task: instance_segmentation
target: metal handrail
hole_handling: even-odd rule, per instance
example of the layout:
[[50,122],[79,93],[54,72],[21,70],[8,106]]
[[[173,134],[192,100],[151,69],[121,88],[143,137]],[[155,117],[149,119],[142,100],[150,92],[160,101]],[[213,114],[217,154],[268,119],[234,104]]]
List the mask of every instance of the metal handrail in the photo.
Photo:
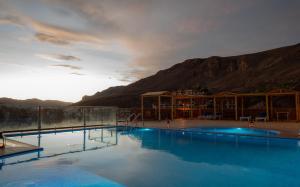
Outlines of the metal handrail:
[[[136,121],[137,122],[137,120],[140,116],[141,117],[142,114],[140,113],[133,113],[131,114],[127,117],[126,122],[127,124],[125,125],[129,126],[129,122],[133,122]],[[133,116],[134,118],[131,120],[131,119]],[[136,122],[136,125],[134,126],[137,126],[137,124]]]

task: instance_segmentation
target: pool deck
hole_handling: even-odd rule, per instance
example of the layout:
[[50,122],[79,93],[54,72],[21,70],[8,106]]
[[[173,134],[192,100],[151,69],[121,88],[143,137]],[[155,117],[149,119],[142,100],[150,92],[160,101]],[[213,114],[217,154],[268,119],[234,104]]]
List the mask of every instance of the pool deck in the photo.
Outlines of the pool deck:
[[177,119],[172,121],[170,121],[169,125],[166,120],[158,121],[147,121],[130,124],[133,126],[152,128],[160,128],[169,129],[167,128],[176,129],[192,128],[199,127],[238,127],[263,129],[280,131],[280,137],[287,138],[300,138],[299,131],[300,133],[300,123],[298,122],[257,122],[251,123],[247,121],[240,121],[218,120],[205,120],[193,119],[189,120],[183,119]]
[[7,139],[5,148],[0,148],[0,158],[2,157],[6,157],[15,155],[25,153],[42,150],[42,149],[43,148],[28,144],[13,140],[9,139]]

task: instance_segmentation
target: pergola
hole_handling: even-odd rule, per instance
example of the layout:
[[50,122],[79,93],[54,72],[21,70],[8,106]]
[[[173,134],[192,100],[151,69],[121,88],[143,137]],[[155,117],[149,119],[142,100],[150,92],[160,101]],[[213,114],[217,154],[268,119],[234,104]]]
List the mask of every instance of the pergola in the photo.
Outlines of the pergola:
[[[193,115],[194,111],[198,111],[205,110],[199,101],[213,99],[213,113],[216,117],[219,113],[223,114],[227,114],[226,119],[231,117],[237,120],[241,117],[245,116],[246,111],[250,109],[245,108],[245,100],[253,100],[257,99],[259,104],[258,109],[253,110],[252,113],[250,111],[251,116],[257,115],[258,112],[265,114],[264,120],[280,120],[282,116],[286,116],[286,120],[293,120],[300,121],[300,92],[298,91],[283,89],[276,89],[268,92],[262,93],[246,93],[224,92],[220,92],[216,94],[212,95],[172,95],[169,91],[149,92],[141,95],[141,99],[142,119],[144,114],[144,99],[147,97],[157,98],[157,109],[158,115],[157,119],[161,121],[161,109],[166,108],[170,109],[170,115],[173,120],[175,111],[180,111],[182,110],[190,112],[189,118],[197,117]],[[274,106],[276,104],[276,100],[280,100],[281,99],[285,99],[284,102],[289,101],[290,106],[286,107],[282,107]],[[164,97],[170,98],[170,102],[169,106],[164,106],[162,107],[160,99]],[[176,101],[185,101],[188,103],[182,105],[174,104]],[[200,103],[194,102],[196,101]]]
[[218,111],[219,113],[220,111],[223,116],[224,101],[226,101],[225,105],[228,111],[229,109],[234,111],[234,117],[236,121],[238,119],[238,115],[237,100],[238,94],[231,92],[227,92],[227,91],[225,92],[221,92],[213,95],[214,107],[214,115],[217,115]]
[[[157,98],[157,103],[153,103],[152,109],[158,110],[156,111],[158,112],[157,119],[160,120],[161,120],[161,109],[170,109],[170,116],[172,120],[173,118],[173,98],[170,92],[166,91],[159,91],[155,92],[148,92],[141,95],[141,108],[142,120],[144,120],[144,111],[145,113],[144,100],[147,98]],[[162,107],[161,102],[162,98],[169,98],[170,100],[171,101],[169,106],[163,105]]]
[[[281,114],[285,114],[287,118],[288,121],[290,113],[294,113],[295,115],[294,119],[299,122],[300,118],[300,95],[298,91],[283,89],[275,89],[268,92],[262,93],[243,93],[225,92],[221,92],[213,95],[214,101],[214,112],[216,115],[217,111],[217,102],[218,98],[230,98],[234,99],[235,115],[235,120],[239,120],[238,119],[239,116],[244,116],[244,109],[245,111],[244,102],[245,98],[250,98],[259,97],[263,98],[265,104],[264,105],[264,109],[263,109],[266,115],[266,120],[270,120],[270,116],[271,117],[273,121],[274,119],[279,120],[279,115]],[[293,97],[294,99],[294,107],[290,108],[286,108],[278,111],[276,111],[276,118],[274,118],[274,111],[277,109],[272,105],[274,104],[273,99],[274,101],[274,97]],[[240,111],[240,115],[239,114]]]
[[287,108],[279,110],[276,111],[276,117],[277,121],[278,119],[279,114],[286,114],[287,120],[289,120],[289,113],[295,113],[295,117],[296,121],[299,121],[300,119],[300,99],[299,97],[300,95],[298,91],[291,90],[285,89],[275,89],[277,90],[273,90],[267,93],[268,98],[269,96],[270,102],[270,115],[274,120],[273,114],[274,116],[274,109],[276,110],[276,107],[273,107],[274,102],[273,104],[274,97],[289,97],[294,98],[294,107],[292,107],[292,110]]

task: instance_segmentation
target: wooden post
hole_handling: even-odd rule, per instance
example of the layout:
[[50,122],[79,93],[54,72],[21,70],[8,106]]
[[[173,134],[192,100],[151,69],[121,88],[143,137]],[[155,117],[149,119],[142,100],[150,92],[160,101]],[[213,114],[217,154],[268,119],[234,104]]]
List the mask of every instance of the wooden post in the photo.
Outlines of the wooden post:
[[216,116],[216,97],[213,97],[213,101],[214,105],[213,103],[214,107],[214,116]]
[[238,120],[238,111],[237,100],[237,96],[235,96],[235,120]]
[[299,94],[297,93],[295,94],[295,98],[296,106],[295,104],[296,110],[296,121],[299,121],[300,119],[300,110],[299,101],[300,103],[299,98]]
[[161,120],[161,105],[160,107],[161,103],[161,96],[158,96],[158,120]]
[[115,111],[115,122],[116,120],[115,125],[117,128],[118,124],[119,118],[118,120],[119,114],[119,108],[116,108]]
[[193,118],[193,111],[192,100],[192,96],[190,99],[190,118]]
[[241,113],[243,117],[244,115],[244,96],[242,96],[241,101]]
[[273,120],[273,99],[271,94],[270,97],[270,117],[269,115],[270,120]]
[[269,120],[269,105],[268,96],[267,94],[265,100],[266,98],[266,119]]
[[142,94],[141,99],[141,116],[143,122],[144,120],[144,98]]
[[174,105],[173,107],[174,103],[173,104],[174,100],[173,102],[173,96],[171,96],[171,120],[173,120],[174,116],[173,117],[174,113]]

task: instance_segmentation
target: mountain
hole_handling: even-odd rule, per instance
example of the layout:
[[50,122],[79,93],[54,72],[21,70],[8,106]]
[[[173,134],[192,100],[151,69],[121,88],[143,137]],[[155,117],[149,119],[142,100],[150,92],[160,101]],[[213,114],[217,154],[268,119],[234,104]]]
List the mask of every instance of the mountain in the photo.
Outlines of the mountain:
[[35,107],[39,106],[46,107],[62,107],[67,106],[72,104],[73,103],[59,101],[53,100],[44,100],[34,99],[20,100],[8,98],[0,98],[0,106],[14,107],[23,108]]
[[256,53],[236,56],[222,57],[214,56],[207,58],[198,58],[186,60],[167,69],[159,71],[154,75],[142,79],[126,86],[111,87],[103,91],[91,96],[84,96],[82,100],[75,105],[97,105],[108,106],[131,107],[139,106],[140,94],[150,91],[159,91],[164,90],[171,91],[181,89],[202,89],[212,93],[223,91],[244,92],[264,92],[273,89],[282,88],[300,90],[300,43],[295,45],[274,49]]

